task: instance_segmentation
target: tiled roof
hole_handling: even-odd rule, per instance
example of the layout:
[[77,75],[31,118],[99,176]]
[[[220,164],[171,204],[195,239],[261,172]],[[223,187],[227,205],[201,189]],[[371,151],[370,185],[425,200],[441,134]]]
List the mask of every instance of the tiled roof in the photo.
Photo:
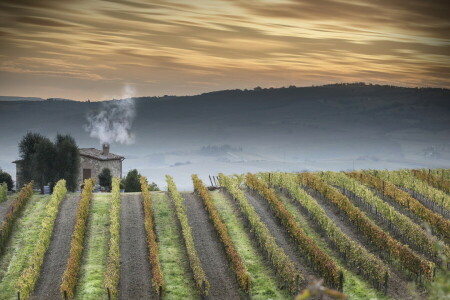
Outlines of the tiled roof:
[[108,155],[104,155],[102,150],[100,150],[93,148],[81,148],[79,149],[80,155],[90,157],[99,160],[122,160],[125,158],[122,156],[111,153],[106,154]]

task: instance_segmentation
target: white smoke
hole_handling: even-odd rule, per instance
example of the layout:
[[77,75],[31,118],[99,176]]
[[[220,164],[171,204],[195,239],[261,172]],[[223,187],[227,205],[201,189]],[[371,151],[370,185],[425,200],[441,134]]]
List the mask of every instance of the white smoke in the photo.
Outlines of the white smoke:
[[85,127],[85,130],[90,133],[90,136],[94,138],[98,138],[101,144],[114,142],[122,144],[130,144],[134,143],[134,135],[131,131],[132,126],[136,112],[134,99],[132,99],[135,93],[134,89],[128,85],[123,88],[121,100],[105,102],[101,104],[101,112],[88,113],[87,118],[88,123]]

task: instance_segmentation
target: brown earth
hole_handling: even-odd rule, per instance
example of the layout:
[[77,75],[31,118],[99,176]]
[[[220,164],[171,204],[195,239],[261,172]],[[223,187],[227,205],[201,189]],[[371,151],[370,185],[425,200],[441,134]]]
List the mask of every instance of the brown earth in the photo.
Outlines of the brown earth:
[[155,299],[151,285],[151,269],[149,259],[149,255],[146,238],[146,234],[144,224],[144,215],[142,203],[142,199],[140,194],[122,194],[121,199],[121,217],[120,240],[121,264],[120,270],[119,293],[119,299],[127,300],[132,299]]
[[49,247],[45,255],[39,278],[31,298],[36,300],[63,299],[60,292],[60,288],[62,277],[66,267],[70,249],[71,237],[74,229],[76,212],[80,198],[80,194],[74,194],[65,197],[60,204],[59,211],[56,218]]
[[211,222],[200,198],[192,193],[182,193],[185,200],[186,211],[188,218],[188,222],[192,229],[193,238],[198,255],[210,285],[209,294],[207,299],[230,299],[243,299],[243,295],[240,291],[239,286],[231,266],[227,259],[225,251],[222,244],[219,239],[215,229]]

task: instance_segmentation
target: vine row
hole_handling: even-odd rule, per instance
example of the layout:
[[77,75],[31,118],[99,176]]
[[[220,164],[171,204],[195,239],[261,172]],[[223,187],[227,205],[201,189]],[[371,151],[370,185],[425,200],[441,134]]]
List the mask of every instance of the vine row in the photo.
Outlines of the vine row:
[[266,255],[274,269],[278,277],[278,279],[288,286],[291,292],[296,292],[298,288],[298,284],[304,280],[302,273],[295,268],[294,264],[286,254],[282,248],[278,246],[274,238],[267,227],[261,220],[260,216],[257,214],[240,188],[236,180],[226,176],[220,172],[219,177],[220,185],[224,187],[236,201],[242,213],[247,220],[252,232],[256,237],[258,243]]
[[351,172],[346,174],[352,177],[363,183],[375,188],[383,194],[395,200],[395,201],[409,210],[419,217],[422,221],[428,222],[433,229],[448,241],[450,241],[450,221],[444,219],[441,215],[430,210],[408,193],[398,188],[393,184],[382,179],[363,172]]
[[[358,182],[357,180],[342,173],[332,172],[321,173],[321,178],[329,184],[338,186],[345,189],[345,191],[349,191],[358,197],[373,210],[374,210],[376,215],[381,215],[390,225],[390,227],[396,228],[399,236],[406,240],[408,244],[415,246],[419,251],[427,255],[427,257],[431,258],[435,261],[439,261],[439,252],[434,245],[439,241],[434,237],[430,235],[423,229],[409,218],[399,212],[393,207],[380,198],[364,185]],[[444,251],[448,257],[450,250],[446,245]]]
[[364,247],[347,236],[327,215],[323,208],[319,205],[315,199],[302,189],[298,185],[295,175],[291,174],[277,173],[271,173],[271,183],[275,186],[280,187],[286,191],[293,198],[307,211],[309,216],[325,233],[328,238],[342,257],[346,264],[354,268],[373,284],[376,288],[381,289],[386,291],[387,287],[387,283],[390,275],[387,267],[379,258],[367,251]]
[[198,177],[197,175],[192,175],[192,178],[195,192],[197,192],[202,200],[211,220],[213,223],[216,230],[225,249],[228,258],[232,264],[241,289],[247,293],[251,290],[251,277],[245,265],[243,260],[239,254],[229,234],[226,226],[223,222],[212,200],[210,193],[203,183]]
[[168,191],[171,198],[175,206],[176,214],[180,224],[183,238],[188,256],[189,263],[194,276],[194,280],[197,288],[203,296],[208,296],[209,284],[206,275],[201,265],[194,243],[192,235],[192,230],[188,223],[188,219],[186,214],[186,210],[184,205],[184,201],[181,195],[178,191],[172,177],[166,175],[166,179],[168,186]]
[[65,179],[60,179],[54,187],[50,202],[46,205],[46,211],[47,213],[42,222],[41,229],[37,239],[38,243],[36,245],[33,253],[28,262],[28,266],[22,273],[17,282],[17,287],[20,292],[21,299],[28,299],[33,290],[38,279],[43,262],[45,254],[49,246],[54,225],[55,220],[59,209],[60,204],[67,192]]
[[154,216],[153,212],[152,203],[150,196],[149,188],[148,183],[146,177],[142,176],[140,178],[141,189],[143,200],[143,205],[145,220],[145,227],[147,235],[147,240],[149,252],[149,257],[151,266],[152,278],[152,286],[156,294],[159,298],[163,296],[165,292],[165,286],[164,279],[160,263],[158,246],[157,241],[155,230]]
[[431,171],[427,172],[425,170],[421,169],[419,170],[412,170],[410,171],[414,176],[423,181],[424,181],[435,188],[439,189],[447,193],[450,193],[450,180],[444,179],[443,176],[439,177],[433,174]]
[[386,251],[391,256],[399,260],[405,267],[408,270],[420,278],[423,276],[430,279],[433,277],[434,269],[434,263],[422,258],[414,252],[407,246],[400,243],[385,232],[366,216],[363,212],[353,205],[347,197],[334,188],[330,186],[314,174],[308,173],[302,173],[298,175],[299,182],[308,186],[321,194],[332,203],[344,212],[348,218],[363,235],[381,251]]
[[120,192],[120,179],[115,176],[112,180],[112,188],[111,203],[110,214],[109,237],[109,246],[105,276],[104,285],[110,298],[114,300],[118,299],[118,288],[120,276],[120,213],[121,209]]
[[272,189],[264,182],[257,178],[255,174],[247,173],[245,181],[246,185],[251,189],[257,191],[270,205],[281,222],[286,228],[289,233],[296,242],[302,251],[307,257],[312,268],[319,273],[330,286],[339,290],[342,290],[343,278],[343,273],[330,256],[321,249],[303,230],[298,224],[295,219]]
[[7,243],[12,232],[13,226],[18,216],[28,201],[31,197],[33,193],[33,182],[30,182],[21,189],[17,196],[13,201],[9,207],[5,216],[0,226],[0,255],[2,255],[5,247]]

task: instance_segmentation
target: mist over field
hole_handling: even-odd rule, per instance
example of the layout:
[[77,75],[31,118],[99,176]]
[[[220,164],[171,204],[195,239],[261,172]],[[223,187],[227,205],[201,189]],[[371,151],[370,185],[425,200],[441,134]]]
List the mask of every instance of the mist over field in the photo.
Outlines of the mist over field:
[[[434,88],[421,89],[357,84],[315,87],[218,91],[195,96],[177,97],[139,97],[128,100],[109,102],[84,102],[51,100],[43,101],[6,101],[0,97],[0,125],[7,133],[0,135],[0,167],[9,172],[15,177],[15,165],[11,162],[18,158],[18,142],[28,131],[39,132],[51,138],[57,133],[69,133],[75,138],[79,146],[101,148],[101,141],[111,141],[111,152],[125,156],[123,176],[131,169],[137,168],[139,172],[165,188],[164,174],[172,175],[180,189],[191,189],[191,174],[196,173],[209,184],[208,175],[215,175],[220,172],[227,174],[264,171],[341,170],[376,168],[382,169],[450,167],[450,90]],[[127,102],[132,101],[134,110],[130,119],[121,120],[127,139],[115,138],[107,135],[104,130],[118,125],[111,124],[92,135],[95,121],[105,121],[101,112],[108,108],[118,114]]]

